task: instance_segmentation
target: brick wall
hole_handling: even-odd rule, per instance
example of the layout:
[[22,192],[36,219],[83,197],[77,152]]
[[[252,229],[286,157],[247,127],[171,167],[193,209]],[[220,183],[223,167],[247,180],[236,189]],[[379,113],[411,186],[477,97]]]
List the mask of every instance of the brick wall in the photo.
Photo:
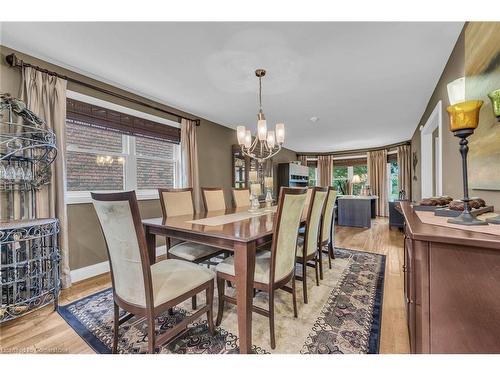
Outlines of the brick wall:
[[[96,161],[99,155],[82,152],[68,151],[66,164],[67,172],[67,191],[122,190],[124,187],[124,166],[115,155],[111,165],[98,165]],[[173,159],[176,145],[166,142],[147,138],[137,137],[136,142],[137,166],[137,189],[153,189],[159,187],[173,187],[174,183],[175,169],[174,163],[167,161]],[[92,127],[80,124],[68,123],[66,131],[68,149],[76,145],[79,149],[100,150],[104,157],[108,153],[122,153],[122,134],[104,129]],[[151,159],[160,158],[165,160]]]

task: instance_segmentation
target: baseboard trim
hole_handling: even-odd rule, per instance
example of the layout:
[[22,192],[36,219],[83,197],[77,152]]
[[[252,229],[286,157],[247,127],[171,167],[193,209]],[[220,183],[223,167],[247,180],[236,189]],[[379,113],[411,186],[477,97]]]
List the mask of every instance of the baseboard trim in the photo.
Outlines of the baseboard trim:
[[86,279],[106,273],[110,270],[108,260],[103,262],[99,263],[88,266],[73,270],[71,270],[70,275],[72,283],[78,282]]
[[[70,271],[71,282],[73,283],[77,282],[106,273],[110,270],[108,261],[103,261],[105,262],[98,263],[88,266],[73,270]],[[156,250],[156,256],[164,255],[166,252],[166,246],[159,246]]]

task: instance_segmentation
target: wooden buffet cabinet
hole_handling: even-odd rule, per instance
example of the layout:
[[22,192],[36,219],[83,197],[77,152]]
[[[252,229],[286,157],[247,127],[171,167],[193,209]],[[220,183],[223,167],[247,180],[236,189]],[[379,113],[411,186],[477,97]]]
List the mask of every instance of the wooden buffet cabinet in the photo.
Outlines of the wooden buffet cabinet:
[[422,223],[409,202],[401,202],[400,207],[405,219],[404,260],[404,286],[411,353],[500,353],[500,236]]

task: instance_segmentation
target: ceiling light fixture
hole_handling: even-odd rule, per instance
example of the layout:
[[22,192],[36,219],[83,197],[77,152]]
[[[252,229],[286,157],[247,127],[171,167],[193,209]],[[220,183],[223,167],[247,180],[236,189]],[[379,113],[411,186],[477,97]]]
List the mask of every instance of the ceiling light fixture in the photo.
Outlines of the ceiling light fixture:
[[256,160],[260,163],[276,155],[281,149],[284,142],[285,130],[284,123],[277,123],[274,130],[267,130],[267,124],[262,106],[262,77],[264,77],[267,72],[263,69],[256,69],[255,74],[259,80],[259,111],[257,117],[257,133],[253,141],[251,131],[247,130],[245,126],[237,126],[237,134],[238,142],[243,153],[244,154]]

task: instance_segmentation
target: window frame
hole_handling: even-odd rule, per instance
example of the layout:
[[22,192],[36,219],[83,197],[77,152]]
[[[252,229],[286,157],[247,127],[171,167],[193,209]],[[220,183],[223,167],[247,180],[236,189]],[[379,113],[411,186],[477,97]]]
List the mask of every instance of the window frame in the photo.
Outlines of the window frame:
[[[136,155],[136,136],[132,135],[122,134],[122,153],[105,151],[106,155],[124,157],[123,175],[124,185],[123,190],[96,190],[92,192],[108,193],[135,190],[136,194],[138,200],[154,200],[159,198],[157,189],[149,189],[137,190],[137,158],[140,158],[170,162],[174,163],[174,187],[179,187],[181,182],[181,169],[180,144],[175,144],[173,159],[166,159],[150,156]],[[127,114],[179,128],[180,124],[176,122],[118,105],[92,97],[71,91],[67,90],[67,97],[73,99],[121,112]],[[65,184],[65,204],[69,205],[73,204],[92,203],[90,191],[68,191]],[[68,151],[85,153],[98,155],[102,155],[103,151],[96,149],[81,148],[66,143],[66,150]]]

